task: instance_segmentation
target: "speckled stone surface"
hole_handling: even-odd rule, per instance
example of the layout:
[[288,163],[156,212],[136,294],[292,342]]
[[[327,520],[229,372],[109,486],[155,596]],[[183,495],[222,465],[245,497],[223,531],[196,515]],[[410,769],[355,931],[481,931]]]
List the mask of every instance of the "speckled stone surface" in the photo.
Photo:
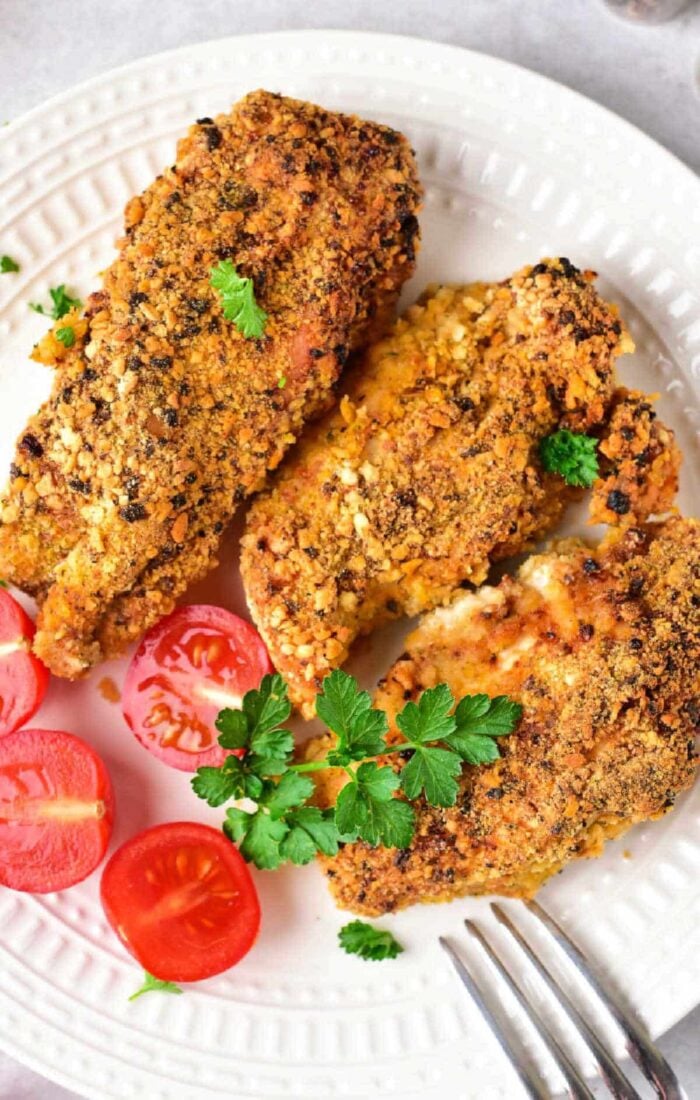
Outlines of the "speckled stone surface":
[[[0,0],[0,122],[13,118],[73,84],[144,55],[211,38],[260,31],[325,27],[407,34],[472,48],[521,64],[576,89],[636,124],[696,170],[700,170],[700,4],[695,0],[680,17],[662,26],[648,27],[626,23],[610,15],[599,0],[404,0],[399,4],[378,4],[373,0],[266,0],[265,5],[247,0],[167,0],[146,4],[137,0]],[[676,1068],[690,1100],[700,1096],[700,1008],[662,1038],[660,1045]],[[46,1081],[0,1054],[0,1100],[64,1100],[74,1095]]]

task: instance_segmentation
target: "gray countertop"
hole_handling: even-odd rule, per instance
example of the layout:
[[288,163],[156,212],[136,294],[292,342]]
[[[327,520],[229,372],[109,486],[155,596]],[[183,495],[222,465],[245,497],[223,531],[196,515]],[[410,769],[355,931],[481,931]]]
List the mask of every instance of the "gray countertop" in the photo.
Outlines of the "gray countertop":
[[[407,34],[461,45],[513,61],[573,87],[634,123],[700,172],[700,3],[696,2],[672,22],[656,27],[635,26],[612,17],[598,0],[401,0],[400,4],[360,0],[270,0],[263,4],[245,0],[163,0],[0,0],[0,121],[13,118],[73,84],[144,55],[211,38],[260,31],[325,27]],[[659,1044],[677,1070],[690,1100],[700,1097],[700,1008],[662,1038]],[[0,1054],[0,1100],[64,1100],[73,1094],[51,1084]]]

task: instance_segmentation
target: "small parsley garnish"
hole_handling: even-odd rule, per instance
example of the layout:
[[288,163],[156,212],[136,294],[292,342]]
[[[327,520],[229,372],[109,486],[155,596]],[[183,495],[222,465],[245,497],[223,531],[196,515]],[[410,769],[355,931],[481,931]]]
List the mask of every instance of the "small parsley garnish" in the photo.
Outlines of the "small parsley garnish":
[[389,931],[379,929],[361,920],[355,920],[342,927],[338,934],[339,944],[347,953],[359,955],[362,959],[376,961],[396,958],[404,949],[401,945]]
[[183,991],[181,987],[170,981],[164,981],[156,978],[148,972],[144,970],[144,981],[141,987],[128,998],[130,1002],[149,992],[156,991],[177,995],[181,995]]
[[[501,755],[494,739],[511,733],[522,715],[522,707],[503,695],[491,700],[487,695],[466,696],[457,704],[445,683],[424,691],[417,702],[408,702],[395,721],[405,740],[388,746],[385,738],[389,729],[386,713],[373,707],[369,693],[360,690],[355,678],[337,669],[328,675],[316,700],[316,714],[336,736],[336,744],[324,759],[294,764],[292,733],[283,727],[291,712],[286,685],[279,674],[264,676],[259,689],[246,693],[239,710],[224,709],[215,720],[222,748],[243,751],[243,756],[230,754],[220,767],[200,767],[191,783],[195,793],[213,807],[245,799],[255,804],[253,810],[234,805],[227,810],[224,831],[239,847],[244,857],[261,869],[274,869],[283,863],[308,864],[319,851],[333,857],[340,843],[360,839],[373,846],[408,847],[413,839],[416,815],[410,802],[422,795],[433,806],[454,806],[463,762],[477,765],[495,760]],[[322,810],[308,803],[315,786],[306,773],[339,766],[348,776],[334,806]],[[399,771],[374,759],[397,753],[409,759]]]
[[75,334],[74,329],[70,326],[59,328],[55,333],[56,339],[67,348],[71,348],[75,342]]
[[278,388],[283,389],[287,383],[287,379],[285,375],[281,375],[277,383]]
[[598,440],[585,434],[573,433],[567,430],[560,430],[540,441],[540,458],[546,471],[559,474],[569,485],[589,488],[598,476],[598,460],[596,452],[598,445]]
[[6,589],[10,586],[8,586],[8,582],[3,579],[0,579],[0,588]]
[[233,263],[225,259],[210,271],[210,281],[213,288],[219,291],[221,297],[224,316],[227,320],[233,322],[246,339],[263,337],[268,314],[256,303],[253,280],[239,275]]
[[20,265],[12,258],[8,255],[2,255],[0,258],[0,273],[14,273],[20,271]]
[[29,306],[33,311],[52,318],[57,321],[67,314],[72,308],[79,308],[83,305],[80,299],[71,297],[68,293],[64,284],[62,284],[55,288],[50,288],[49,293],[52,300],[52,305],[50,309],[46,309],[43,305],[35,303],[30,303]]

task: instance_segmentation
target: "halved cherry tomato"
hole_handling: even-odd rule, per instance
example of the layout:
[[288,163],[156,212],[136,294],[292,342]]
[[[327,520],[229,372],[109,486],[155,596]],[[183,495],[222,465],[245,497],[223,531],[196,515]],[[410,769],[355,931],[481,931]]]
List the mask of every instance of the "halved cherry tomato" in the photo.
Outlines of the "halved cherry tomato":
[[199,766],[221,764],[226,755],[217,742],[217,733],[214,723],[218,712],[226,707],[239,707],[243,694],[258,686],[264,675],[273,669],[263,642],[253,626],[227,610],[209,605],[188,605],[180,608],[162,620],[145,635],[128,669],[123,692],[123,711],[126,721],[137,737],[151,752],[175,768],[194,772]]
[[81,881],[96,868],[104,856],[111,833],[114,805],[110,778],[100,757],[81,739],[67,732],[35,729],[27,729],[0,738],[0,883],[16,890],[39,893],[63,890]]
[[49,677],[48,671],[41,661],[31,652],[31,644],[35,631],[33,622],[14,598],[0,587],[0,736],[13,732],[30,719],[39,707],[45,694]]
[[189,982],[205,979],[232,967],[252,948],[260,926],[260,905],[248,867],[235,846],[220,831],[199,823],[181,822],[160,825],[147,829],[124,844],[110,859],[102,875],[101,897],[107,918],[122,942],[148,972],[161,980]]

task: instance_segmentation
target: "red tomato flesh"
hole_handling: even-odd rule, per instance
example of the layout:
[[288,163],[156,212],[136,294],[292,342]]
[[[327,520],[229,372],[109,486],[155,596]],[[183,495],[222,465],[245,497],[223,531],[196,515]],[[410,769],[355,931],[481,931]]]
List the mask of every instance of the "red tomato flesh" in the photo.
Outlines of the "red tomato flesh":
[[218,713],[226,707],[239,708],[243,694],[259,685],[262,677],[273,669],[263,642],[253,626],[227,610],[209,605],[189,605],[178,609],[162,620],[145,635],[129,666],[123,690],[123,711],[126,721],[141,743],[158,757],[175,768],[191,772],[204,765],[215,766],[221,764],[227,754],[217,743],[217,733],[214,723]]
[[48,670],[31,651],[31,644],[35,631],[33,622],[14,598],[5,590],[0,587],[0,736],[13,732],[30,719],[39,707],[45,695],[49,677]]
[[260,923],[260,906],[249,868],[235,847],[220,831],[199,823],[181,822],[158,825],[146,830],[125,843],[109,860],[102,877],[101,898],[108,920],[122,942],[148,972],[164,981],[187,982],[205,979],[230,968],[250,950],[257,936]]
[[103,762],[85,742],[67,732],[31,729],[10,734],[0,739],[0,884],[19,891],[42,893],[63,890],[81,881],[96,868],[104,856],[111,833],[114,806],[111,782]]

